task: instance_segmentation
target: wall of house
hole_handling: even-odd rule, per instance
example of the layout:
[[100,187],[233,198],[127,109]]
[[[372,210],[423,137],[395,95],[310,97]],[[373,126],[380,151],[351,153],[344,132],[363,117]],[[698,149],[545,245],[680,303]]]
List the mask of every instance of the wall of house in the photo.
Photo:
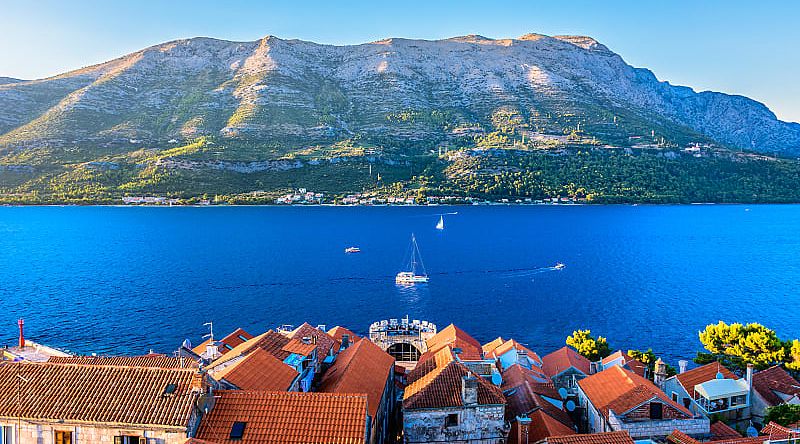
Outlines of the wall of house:
[[675,402],[685,407],[684,400],[686,398],[690,400],[689,410],[693,413],[697,414],[702,412],[693,400],[689,394],[675,377],[671,377],[666,380],[664,386],[664,393],[671,399],[673,399],[673,393],[678,394],[678,400]]
[[[499,444],[504,442],[508,433],[504,419],[504,405],[477,405],[476,406],[435,409],[405,410],[403,415],[404,427],[404,439],[406,443],[450,442],[455,443],[486,444]],[[445,427],[446,417],[450,414],[459,414],[458,426]]]
[[[624,419],[629,421],[632,420],[650,420],[650,402],[647,402],[625,414]],[[663,419],[685,419],[686,414],[676,409],[672,406],[666,403],[662,403],[662,413]]]
[[12,442],[16,444],[55,444],[55,431],[70,431],[73,435],[73,444],[114,444],[114,436],[126,435],[147,437],[147,444],[184,444],[187,439],[187,431],[176,429],[150,429],[122,428],[87,425],[79,425],[64,423],[34,422],[22,421],[19,433],[19,442],[16,441],[17,425],[17,420],[0,420],[0,426],[11,426],[15,437]]
[[386,440],[386,435],[388,431],[390,422],[395,405],[396,395],[395,397],[394,370],[394,364],[389,373],[388,378],[384,387],[384,391],[376,414],[376,418],[372,419],[370,438],[371,444],[383,444]]
[[585,378],[586,376],[584,373],[578,370],[571,366],[570,368],[558,374],[551,378],[556,388],[566,388],[569,392],[574,392],[576,385],[575,381]]
[[612,430],[624,430],[628,431],[633,439],[648,438],[663,438],[670,434],[675,430],[679,430],[688,435],[699,438],[704,438],[709,436],[710,432],[710,423],[708,419],[703,417],[688,419],[654,420],[642,420],[630,422],[625,422],[619,417],[613,414],[609,414],[608,424]]

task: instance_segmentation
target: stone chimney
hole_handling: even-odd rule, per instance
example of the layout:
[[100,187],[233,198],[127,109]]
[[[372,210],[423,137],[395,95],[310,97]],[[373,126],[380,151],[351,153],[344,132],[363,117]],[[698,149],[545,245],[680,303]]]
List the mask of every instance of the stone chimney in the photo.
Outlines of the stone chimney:
[[688,364],[688,361],[684,360],[680,360],[678,361],[679,369],[679,374],[682,374],[686,372]]
[[212,361],[221,356],[218,347],[213,340],[207,344],[205,353],[204,354],[204,358]]
[[752,382],[753,376],[754,366],[751,362],[747,364],[746,373],[746,381],[748,385],[748,387],[752,388]]
[[20,348],[26,347],[25,346],[24,329],[24,322],[23,318],[18,320],[19,334],[19,340],[18,344]]
[[479,383],[476,377],[469,375],[462,377],[462,401],[465,406],[470,405],[474,405],[478,403],[478,385]]
[[528,437],[530,425],[532,421],[528,416],[516,417],[518,423],[517,434],[517,443],[528,443],[529,441]]
[[655,363],[654,374],[654,384],[663,390],[667,376],[666,364],[659,357]]

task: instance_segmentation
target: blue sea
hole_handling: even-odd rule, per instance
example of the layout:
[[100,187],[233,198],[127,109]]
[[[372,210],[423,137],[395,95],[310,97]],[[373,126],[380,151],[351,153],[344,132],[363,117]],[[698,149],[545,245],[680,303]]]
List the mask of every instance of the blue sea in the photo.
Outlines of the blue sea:
[[[691,206],[493,206],[467,207],[0,207],[0,344],[15,344],[18,318],[24,318],[29,339],[78,353],[133,354],[174,351],[186,337],[197,344],[212,320],[218,337],[239,326],[255,334],[282,324],[341,324],[363,334],[372,321],[405,316],[433,321],[441,327],[454,322],[484,343],[498,336],[515,338],[542,354],[562,346],[567,335],[581,327],[606,337],[614,349],[651,348],[670,360],[693,356],[700,347],[696,333],[708,323],[757,321],[776,329],[783,338],[800,337],[800,206],[695,205]],[[402,267],[414,232],[431,283],[413,288],[396,287],[393,277]],[[458,212],[444,217],[445,230],[435,230],[440,213]],[[344,254],[347,246],[360,246],[361,254]],[[567,266],[561,270],[551,268],[560,261]]]

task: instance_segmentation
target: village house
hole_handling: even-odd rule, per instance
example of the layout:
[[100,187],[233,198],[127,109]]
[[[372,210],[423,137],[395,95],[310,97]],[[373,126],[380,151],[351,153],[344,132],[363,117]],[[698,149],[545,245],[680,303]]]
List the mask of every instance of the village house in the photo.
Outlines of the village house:
[[638,375],[646,378],[650,377],[647,365],[629,355],[625,352],[618,350],[594,364],[596,366],[595,373],[609,368],[613,366],[619,366],[631,370]]
[[222,388],[234,390],[281,391],[298,391],[300,373],[294,368],[281,361],[262,348],[256,348],[255,350],[218,371],[211,373],[212,377],[219,382]]
[[528,369],[534,369],[542,374],[542,360],[536,353],[513,339],[508,340],[498,337],[498,338],[482,347],[485,357],[495,359],[502,370],[518,364]]
[[240,327],[220,340],[218,339],[209,338],[191,349],[194,354],[206,360],[213,360],[233,349],[237,346],[253,338],[253,336]]
[[578,398],[587,432],[626,431],[635,439],[644,438],[663,438],[675,430],[680,430],[692,436],[705,437],[709,435],[709,419],[693,415],[689,410],[670,399],[650,381],[621,366],[613,365],[608,369],[584,378],[578,382]]
[[362,338],[353,332],[345,327],[340,326],[336,326],[327,331],[327,332],[330,337],[334,339],[335,343],[339,345],[339,350],[335,351],[337,353],[353,344]]
[[755,373],[752,377],[751,410],[751,416],[754,421],[762,423],[765,415],[768,408],[782,404],[800,404],[800,383],[796,380],[780,366],[774,366],[769,368]]
[[415,443],[448,442],[497,444],[504,443],[508,433],[504,415],[506,401],[500,389],[469,369],[454,355],[450,345],[441,349],[431,358],[417,366],[408,376],[408,384],[404,391],[403,408],[403,421],[404,439],[406,443]]
[[214,393],[214,407],[203,417],[194,440],[189,442],[200,444],[299,444],[304,443],[327,444],[367,444],[367,396],[362,394],[317,393],[254,391],[230,391],[222,390]]
[[591,362],[569,346],[564,347],[542,357],[542,368],[544,373],[553,383],[557,389],[564,388],[571,395],[577,395],[577,382],[590,374]]
[[[294,391],[310,391],[317,367],[317,345],[312,343],[311,339],[307,338],[300,340],[290,338],[273,330],[269,331],[243,342],[208,364],[206,368],[213,377],[223,379],[227,376],[229,383],[235,384],[230,381],[231,376],[224,372],[231,366],[236,366],[250,354],[260,349],[275,358],[283,365],[294,370],[297,374],[287,390]],[[260,363],[269,362],[274,366],[273,362],[262,354],[249,364],[245,364],[241,372],[249,372],[256,366],[251,363]],[[284,380],[280,378],[269,382],[273,384]],[[285,371],[280,374],[286,376],[293,373]]]
[[368,441],[372,444],[381,444],[386,442],[391,419],[396,406],[394,375],[395,359],[370,341],[359,341],[341,351],[333,364],[324,374],[318,388],[318,392],[343,394],[350,393],[362,393],[367,395],[368,429]]
[[463,330],[452,323],[425,341],[428,350],[420,356],[418,364],[430,359],[443,349],[449,348],[454,355],[457,356],[460,362],[472,371],[483,378],[493,381],[497,385],[501,384],[499,380],[500,375],[495,358],[484,356],[483,348],[479,342]]
[[205,379],[197,369],[74,364],[7,362],[0,362],[0,431],[2,443],[25,444],[109,443],[118,444],[138,444],[144,442],[162,444],[182,444],[196,431],[209,391]]
[[741,379],[719,363],[710,363],[687,371],[685,360],[680,365],[680,373],[665,380],[664,390],[674,402],[678,403],[695,413],[707,416],[714,415],[733,421],[743,420],[749,418],[750,390],[753,368],[748,366],[746,379]]
[[291,331],[283,332],[292,339],[316,345],[317,349],[317,365],[316,372],[321,372],[323,364],[331,364],[339,348],[338,342],[326,333],[324,324],[316,327],[304,322],[302,325]]

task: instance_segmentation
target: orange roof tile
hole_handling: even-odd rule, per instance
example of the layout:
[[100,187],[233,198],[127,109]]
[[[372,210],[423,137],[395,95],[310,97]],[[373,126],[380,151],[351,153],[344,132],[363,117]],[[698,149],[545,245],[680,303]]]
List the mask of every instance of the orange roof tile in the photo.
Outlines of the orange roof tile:
[[509,418],[520,416],[528,415],[535,411],[541,411],[551,418],[570,428],[574,426],[573,422],[568,413],[560,409],[556,406],[543,398],[529,382],[526,381],[521,384],[510,388],[502,388],[507,401],[506,412]]
[[506,341],[487,354],[488,355],[492,354],[499,357],[513,349],[525,354],[536,363],[540,366],[542,363],[541,358],[534,352],[528,348],[516,341],[512,339],[507,341]]
[[[237,329],[220,340],[218,340],[219,344],[219,352],[223,354],[242,343],[245,342],[242,338],[246,338],[248,340],[253,338],[253,336],[241,328],[237,328]],[[192,349],[193,352],[199,355],[205,352],[206,346],[210,343],[210,339],[203,342]]]
[[693,416],[685,407],[674,402],[670,399],[650,381],[638,375],[631,371],[615,365],[603,371],[584,378],[578,382],[580,388],[598,411],[607,416],[609,410],[613,410],[617,415],[623,414],[649,400],[655,398],[660,399],[663,403],[671,406],[688,417]]
[[[760,444],[767,440],[769,437],[765,436],[753,437],[740,437],[718,440],[706,441],[702,444]],[[678,430],[676,430],[666,437],[666,438],[669,443],[676,444],[701,444],[701,442],[694,438]]]
[[[365,442],[366,433],[367,401],[366,395],[321,393],[282,392],[217,391],[215,407],[201,419],[196,438],[220,444],[230,443],[287,444],[313,443],[318,444],[352,444]],[[246,422],[242,438],[237,440],[230,439],[230,433],[234,422]]]
[[387,384],[393,383],[393,368],[395,359],[372,342],[367,340],[360,341],[341,352],[337,357],[334,363],[323,375],[319,388],[319,392],[340,393],[362,393],[367,395],[369,414],[373,419],[376,415]]
[[343,336],[348,335],[350,343],[355,343],[362,338],[350,330],[344,327],[340,326],[335,326],[326,332],[338,343],[341,344]]
[[436,352],[446,346],[451,346],[453,349],[458,348],[462,351],[458,356],[463,360],[478,360],[482,359],[482,347],[480,343],[464,331],[452,324],[451,324],[426,341],[428,351]]
[[790,428],[785,427],[781,425],[771,421],[761,430],[761,434],[767,436],[770,440],[774,440],[787,439],[791,437],[797,437],[799,434]]
[[550,416],[542,410],[537,410],[529,415],[531,422],[528,429],[528,442],[533,443],[538,442],[546,438],[553,436],[564,436],[576,434],[575,430]]
[[476,378],[478,385],[478,404],[485,404],[504,405],[506,401],[499,389],[471,371],[462,363],[455,358],[446,345],[442,350],[437,353],[431,361],[436,364],[430,371],[407,385],[404,392],[403,408],[408,409],[463,406],[462,393],[462,378],[467,376]]
[[313,338],[317,346],[319,359],[321,360],[330,353],[330,351],[334,348],[336,341],[324,331],[307,323],[306,322],[292,332],[291,338],[296,339],[299,341],[306,337]]
[[[172,369],[83,365],[73,364],[0,362],[0,417],[15,417],[19,414],[23,419],[80,421],[134,425],[143,426],[148,425],[186,429],[196,401],[199,395],[200,377],[196,369]],[[175,384],[174,394],[164,394],[169,384]],[[18,407],[18,389],[21,394]]]
[[796,380],[780,366],[774,366],[767,369],[757,372],[753,376],[753,387],[764,399],[768,404],[772,406],[784,403],[783,399],[777,394],[779,393],[791,396],[800,396],[800,383]]
[[[245,355],[259,348],[263,349],[274,356],[281,361],[293,353],[283,349],[293,340],[273,330],[270,330],[264,333],[238,345],[232,350],[218,358],[207,367],[211,369],[229,361]],[[294,344],[289,346],[289,349],[306,350],[307,347]],[[299,340],[294,342],[302,344]]]
[[212,375],[217,380],[224,380],[242,390],[262,390],[285,391],[289,389],[299,373],[293,368],[273,356],[266,351],[259,348],[247,355],[241,360]]
[[710,424],[711,440],[719,440],[736,438],[740,438],[743,436],[741,434],[723,422],[718,420]]
[[503,389],[510,388],[520,385],[526,381],[530,383],[532,387],[536,389],[537,393],[556,399],[561,398],[550,379],[546,376],[532,369],[528,369],[518,364],[514,364],[502,372],[502,385]]
[[633,444],[634,442],[627,431],[617,431],[613,432],[608,432],[588,434],[579,434],[547,438],[546,442],[549,444]]
[[295,339],[292,339],[282,347],[281,350],[286,352],[295,354],[303,356],[309,356],[317,349],[317,345],[313,344],[306,344],[299,340]]
[[696,397],[694,387],[699,384],[715,379],[717,372],[721,372],[726,379],[738,379],[738,377],[729,370],[720,364],[714,362],[698,367],[675,376],[680,383],[692,398]]
[[482,351],[487,355],[489,354],[505,342],[507,342],[501,337],[499,337],[495,339],[486,344],[482,345]]
[[579,354],[573,349],[567,346],[565,346],[560,349],[553,352],[547,355],[542,358],[544,373],[551,378],[572,367],[587,375],[590,373],[590,361]]
[[100,365],[138,367],[173,368],[198,368],[198,363],[192,359],[175,357],[157,354],[149,354],[140,356],[69,356],[65,357],[55,356],[50,356],[47,362],[59,364]]

